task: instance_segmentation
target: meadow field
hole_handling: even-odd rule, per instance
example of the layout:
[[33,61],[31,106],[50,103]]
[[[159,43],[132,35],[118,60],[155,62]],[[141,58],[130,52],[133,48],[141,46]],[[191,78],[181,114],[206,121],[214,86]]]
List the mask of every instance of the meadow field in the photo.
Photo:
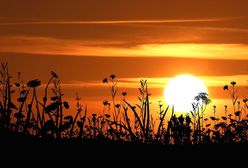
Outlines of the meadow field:
[[[94,113],[87,111],[87,106],[83,106],[80,102],[79,96],[76,97],[76,111],[70,111],[71,107],[69,102],[66,101],[66,95],[63,94],[63,90],[59,76],[56,72],[51,71],[49,79],[42,89],[43,94],[38,94],[37,89],[41,86],[41,82],[38,78],[26,82],[22,81],[20,74],[17,79],[13,79],[9,73],[8,63],[1,63],[1,90],[0,113],[0,129],[3,135],[18,135],[13,141],[18,143],[19,137],[21,142],[23,136],[38,142],[48,142],[75,141],[82,143],[91,141],[93,142],[97,141],[102,143],[106,142],[142,144],[183,145],[210,144],[247,144],[248,138],[248,123],[246,111],[248,103],[248,99],[239,100],[237,93],[238,86],[234,80],[221,88],[231,95],[232,107],[226,108],[222,113],[221,117],[215,115],[216,106],[212,108],[207,107],[211,101],[206,93],[199,93],[195,98],[196,102],[192,103],[193,110],[188,113],[176,115],[173,106],[166,106],[162,104],[158,104],[159,114],[158,120],[155,119],[150,107],[150,93],[147,84],[150,81],[141,80],[139,89],[140,95],[137,95],[139,102],[132,104],[126,99],[128,92],[121,92],[121,103],[116,103],[116,99],[118,80],[115,75],[111,75],[107,78],[103,79],[102,84],[109,86],[111,102],[105,100],[98,106],[103,106],[104,112]],[[212,115],[209,118],[205,117],[205,112],[213,109]]]

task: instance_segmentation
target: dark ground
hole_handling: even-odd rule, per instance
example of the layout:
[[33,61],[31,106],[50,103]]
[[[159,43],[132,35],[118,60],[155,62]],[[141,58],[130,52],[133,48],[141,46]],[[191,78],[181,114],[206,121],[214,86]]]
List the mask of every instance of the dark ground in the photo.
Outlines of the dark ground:
[[174,164],[187,164],[187,162],[200,161],[204,164],[206,162],[219,161],[225,163],[225,164],[229,162],[234,163],[242,161],[246,162],[248,151],[248,144],[220,144],[198,145],[163,145],[134,143],[128,142],[111,141],[89,140],[80,140],[74,139],[57,141],[50,139],[51,140],[39,139],[34,137],[30,137],[25,135],[12,133],[1,130],[0,133],[0,151],[1,155],[0,160],[6,158],[13,158],[24,161],[29,159],[34,160],[40,160],[56,162],[68,164],[68,160],[72,164],[75,162],[83,162],[88,161],[92,164],[107,163],[118,160],[122,165],[122,162],[128,163],[134,161],[137,163],[142,164],[156,163],[171,162]]

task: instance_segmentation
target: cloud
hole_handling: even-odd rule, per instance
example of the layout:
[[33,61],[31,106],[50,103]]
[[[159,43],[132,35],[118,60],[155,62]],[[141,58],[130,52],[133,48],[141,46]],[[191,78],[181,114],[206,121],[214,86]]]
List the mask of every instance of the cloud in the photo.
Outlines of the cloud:
[[110,24],[153,24],[172,23],[190,23],[209,22],[215,22],[226,21],[240,18],[244,18],[242,17],[224,17],[226,18],[222,18],[194,19],[176,19],[156,20],[102,20],[82,21],[76,21],[56,20],[44,20],[26,19],[22,19],[25,21],[20,20],[20,19],[17,21],[5,21],[0,23],[0,25],[51,25],[49,24],[56,25],[91,25]]
[[[248,86],[248,75],[232,75],[230,76],[197,76],[197,78],[201,79],[205,84],[206,86],[210,87],[223,86],[234,80],[235,81],[236,81],[238,85],[247,86]],[[139,84],[139,81],[142,79],[146,79],[149,83],[151,87],[163,87],[168,83],[171,78],[171,77],[152,78],[148,78],[144,77],[142,78],[120,78],[119,81],[123,83],[130,84],[135,84],[133,83]],[[248,87],[247,88],[248,90]]]
[[[201,80],[202,80],[207,87],[223,87],[223,86],[228,84],[232,81],[236,81],[239,86],[247,86],[247,92],[248,90],[248,75],[233,75],[231,76],[196,76]],[[125,88],[138,88],[140,84],[140,80],[143,79],[148,81],[149,87],[150,88],[164,88],[169,81],[172,77],[164,77],[154,78],[144,77],[140,77],[138,78],[118,78],[118,87]],[[70,81],[66,83],[62,83],[63,87],[68,88],[78,88],[105,87],[105,85],[99,80],[95,81],[91,80],[93,81]]]
[[114,57],[168,57],[191,58],[217,59],[236,60],[247,60],[248,45],[244,44],[231,44],[199,43],[182,43],[148,44],[138,44],[130,47],[126,47],[126,42],[122,41],[90,41],[70,40],[42,37],[14,36],[6,36],[4,37],[0,37],[0,52],[15,53],[39,54],[52,55],[62,55],[85,56]]
[[[237,82],[238,92],[240,99],[246,97],[248,90],[247,83],[248,75],[236,75],[232,76],[196,76],[204,82],[208,89],[208,93],[211,99],[216,103],[215,100],[218,99],[228,100],[230,104],[231,103],[230,99],[230,95],[228,91],[223,90],[223,86],[229,83],[234,80]],[[168,83],[171,78],[167,77],[166,78],[160,77],[162,78],[117,78],[118,82],[117,86],[119,91],[118,96],[121,94],[121,91],[128,91],[128,98],[131,98],[132,100],[136,100],[136,98],[139,93],[138,89],[140,85],[139,79],[147,79],[148,83],[149,90],[153,98],[158,98],[163,99],[163,91],[165,87]],[[69,91],[76,90],[83,94],[86,98],[93,97],[97,98],[106,96],[109,88],[100,81],[95,81],[70,81],[66,83],[61,84],[62,88],[69,93]]]

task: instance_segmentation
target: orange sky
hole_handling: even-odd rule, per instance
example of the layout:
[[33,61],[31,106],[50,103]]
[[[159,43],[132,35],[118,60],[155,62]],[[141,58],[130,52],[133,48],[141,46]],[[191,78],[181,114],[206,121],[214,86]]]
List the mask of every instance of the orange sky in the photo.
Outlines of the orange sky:
[[[147,79],[151,84],[151,90],[155,98],[163,96],[163,88],[169,78],[179,74],[189,73],[200,77],[207,85],[212,99],[226,99],[228,95],[223,94],[222,86],[235,79],[241,86],[240,92],[241,98],[245,97],[248,73],[248,25],[247,0],[211,0],[207,1],[191,0],[108,0],[102,1],[96,0],[66,1],[68,0],[50,1],[45,0],[38,2],[31,0],[22,1],[16,0],[2,0],[0,7],[0,60],[9,62],[13,77],[20,70],[25,81],[30,79],[39,78],[46,83],[50,70],[54,70],[60,75],[64,85],[65,91],[69,98],[73,97],[75,92],[79,92],[84,102],[94,101],[101,102],[102,99],[109,99],[108,92],[101,83],[102,79],[113,73],[120,79],[120,90],[127,90],[132,98],[137,95],[138,80],[142,78]],[[226,102],[221,101],[216,101],[222,107]],[[97,111],[97,106],[91,108]]]

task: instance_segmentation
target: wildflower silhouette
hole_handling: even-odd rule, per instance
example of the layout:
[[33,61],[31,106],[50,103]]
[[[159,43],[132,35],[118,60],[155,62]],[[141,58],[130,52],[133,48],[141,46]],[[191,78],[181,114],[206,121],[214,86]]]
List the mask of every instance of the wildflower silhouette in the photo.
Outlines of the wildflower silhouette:
[[41,85],[41,81],[37,79],[33,80],[32,80],[27,83],[27,86],[33,88],[37,87]]
[[[192,105],[194,109],[188,114],[177,116],[173,106],[166,106],[159,101],[157,112],[159,113],[152,112],[150,99],[151,95],[146,79],[140,81],[139,93],[137,102],[133,104],[129,101],[126,91],[119,91],[117,77],[113,74],[102,80],[103,84],[106,85],[110,92],[111,101],[105,100],[102,103],[104,109],[104,113],[92,112],[89,114],[87,106],[82,105],[78,94],[76,94],[76,112],[72,112],[69,102],[64,100],[59,76],[53,71],[50,72],[50,76],[47,83],[42,88],[40,79],[35,79],[26,83],[21,81],[20,73],[18,73],[18,81],[12,82],[13,78],[10,77],[7,63],[2,63],[1,70],[0,81],[2,99],[0,101],[0,131],[4,130],[10,133],[15,133],[32,138],[51,140],[72,140],[76,139],[83,142],[87,140],[111,141],[153,144],[178,144],[182,145],[191,144],[220,144],[247,143],[248,139],[248,126],[246,110],[248,101],[246,97],[239,101],[237,84],[234,80],[222,88],[231,95],[232,107],[224,106],[224,108],[219,108],[215,105],[208,109],[208,107],[211,101],[207,93],[200,93],[195,96],[195,101]],[[213,115],[206,119],[205,111],[213,109]],[[37,89],[38,88],[44,91],[44,94],[38,94]],[[117,99],[118,95],[121,98]]]

